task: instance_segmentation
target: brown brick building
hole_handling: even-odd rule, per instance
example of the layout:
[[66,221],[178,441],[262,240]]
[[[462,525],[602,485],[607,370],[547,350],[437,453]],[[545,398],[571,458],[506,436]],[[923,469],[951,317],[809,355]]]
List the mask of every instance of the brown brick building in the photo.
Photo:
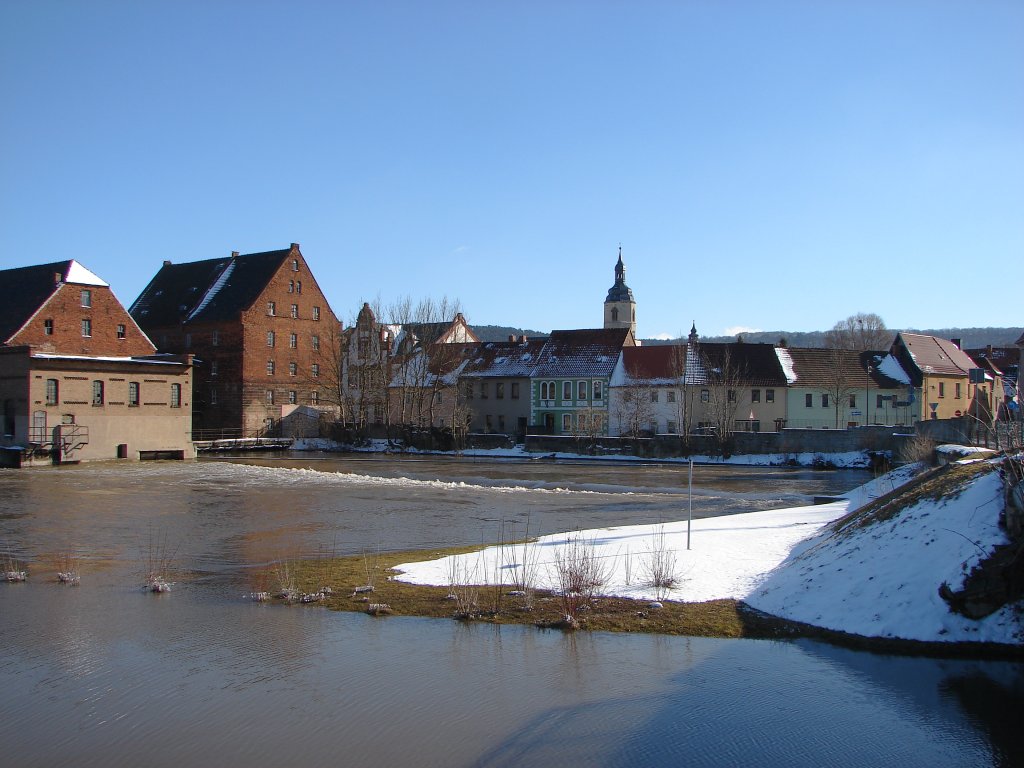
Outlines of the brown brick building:
[[131,314],[162,351],[196,355],[193,396],[193,429],[196,438],[250,436],[266,433],[303,405],[321,411],[330,411],[330,346],[338,343],[341,327],[296,244],[287,249],[242,255],[235,251],[228,257],[181,264],[166,262],[130,308]]
[[73,260],[15,269],[0,272],[0,444],[24,455],[49,454],[56,461],[182,456],[193,455],[188,409],[191,386],[190,358],[155,355],[156,349],[113,294],[108,284]]

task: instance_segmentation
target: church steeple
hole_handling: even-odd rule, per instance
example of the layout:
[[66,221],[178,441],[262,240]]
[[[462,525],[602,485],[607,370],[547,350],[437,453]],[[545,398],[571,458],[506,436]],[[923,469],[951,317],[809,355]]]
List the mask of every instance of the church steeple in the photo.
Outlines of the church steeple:
[[608,292],[604,305],[604,328],[631,328],[635,337],[636,327],[636,303],[632,292],[625,282],[625,265],[622,258],[622,250],[620,245],[615,271],[615,282]]

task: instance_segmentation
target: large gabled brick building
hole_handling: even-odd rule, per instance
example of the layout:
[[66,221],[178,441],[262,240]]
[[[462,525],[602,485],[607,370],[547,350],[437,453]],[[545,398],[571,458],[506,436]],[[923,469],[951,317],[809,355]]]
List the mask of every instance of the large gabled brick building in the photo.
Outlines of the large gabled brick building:
[[0,271],[0,446],[9,448],[16,464],[25,456],[48,455],[57,462],[118,458],[181,457],[193,454],[188,409],[191,386],[191,358],[157,355],[153,344],[116,298],[107,283],[74,260]]
[[328,345],[337,345],[341,326],[296,243],[285,249],[244,255],[233,251],[229,257],[179,264],[166,262],[132,305],[131,314],[162,351],[195,354],[196,362],[193,401],[193,430],[196,438],[253,436],[267,433],[300,407],[330,412],[326,390],[337,384],[330,382]]

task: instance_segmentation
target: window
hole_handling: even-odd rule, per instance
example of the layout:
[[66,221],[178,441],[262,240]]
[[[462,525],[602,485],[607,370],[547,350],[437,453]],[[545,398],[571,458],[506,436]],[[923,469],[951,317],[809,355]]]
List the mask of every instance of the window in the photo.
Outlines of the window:
[[765,401],[769,403],[773,403],[775,399],[775,394],[774,389],[765,389]]
[[852,394],[849,397],[849,408],[856,408],[856,395]]
[[297,376],[297,363],[291,361],[288,366],[289,374],[291,376]]
[[297,333],[291,333],[289,337],[289,347],[293,349],[297,348]]
[[296,292],[299,294],[303,293],[302,292],[302,282],[297,280],[296,285]]
[[311,340],[311,345],[313,350],[320,350],[320,340],[318,335],[312,335]]
[[181,385],[176,383],[173,384],[171,384],[170,393],[170,407],[175,408],[181,408]]
[[288,404],[297,404],[297,392],[294,390],[288,390]]
[[214,360],[210,364],[210,372],[211,376],[218,376],[218,361]]
[[100,380],[96,380],[92,382],[92,406],[102,406],[104,403],[104,382]]
[[136,382],[128,382],[128,403],[129,407],[138,407],[140,403],[140,393],[139,384]]
[[611,318],[613,322],[618,320],[618,309],[614,306],[611,310]]
[[315,378],[319,377],[320,373],[320,368],[319,364],[313,363],[311,366],[311,376]]
[[519,399],[519,382],[512,382],[511,385],[511,394],[510,392],[511,399]]
[[46,405],[58,405],[59,384],[57,379],[46,379]]
[[568,381],[564,381],[562,387],[562,400],[572,400],[572,382]]
[[504,399],[504,383],[499,381],[496,385],[496,399]]
[[883,406],[883,396],[881,395],[877,395],[876,398],[876,408],[882,408]]
[[276,335],[274,331],[268,331],[267,334],[267,347],[274,347],[276,342]]
[[315,305],[312,309],[313,315],[313,321],[320,321],[320,307]]
[[467,381],[464,385],[464,393],[466,399],[474,399],[474,394],[475,384],[471,381]]
[[488,413],[485,417],[485,432],[491,432],[493,429],[492,416]]
[[505,416],[499,413],[498,418],[498,430],[504,433],[505,429]]
[[577,385],[577,399],[582,400],[587,400],[587,381],[579,381]]
[[708,389],[702,389],[700,396],[701,402],[708,403],[710,399],[710,393]]
[[650,399],[653,404],[659,402],[659,393],[657,389],[652,389],[650,393]]
[[667,423],[667,432],[670,434],[677,434],[678,430],[677,429],[677,422],[669,420]]
[[489,387],[487,382],[480,382],[480,395],[481,399],[486,399],[490,396],[488,391]]
[[117,338],[122,340],[126,338],[126,326],[123,324],[118,324],[116,327]]
[[92,307],[91,296],[91,290],[87,289],[81,289],[81,307]]
[[955,390],[954,395],[955,399],[961,399],[962,394],[961,389],[961,383],[957,382],[954,386],[955,386]]
[[267,314],[270,316],[276,316],[276,302],[270,301],[267,305]]
[[761,398],[761,393],[760,389],[751,389],[751,402],[760,402]]
[[736,390],[732,389],[727,389],[727,398],[729,403],[735,403],[737,400],[737,395]]
[[295,289],[295,284],[293,280],[290,280],[289,283],[288,288],[288,292],[290,293],[294,293]]
[[292,271],[295,272],[299,271],[299,263],[297,259],[293,259],[291,263],[292,265]]
[[293,318],[299,318],[298,304],[291,304],[290,311],[290,316]]
[[541,382],[539,386],[540,387],[539,398],[542,400],[548,400],[548,387],[547,382]]
[[594,381],[592,386],[593,390],[593,400],[602,400],[602,382],[598,381]]
[[657,421],[652,420],[649,424],[649,430],[653,435],[658,433],[657,425]]
[[186,333],[184,339],[185,347],[189,349],[192,345],[192,338],[191,333]]
[[218,396],[216,388],[211,388],[210,393],[210,401],[209,401],[211,405],[216,405],[218,401]]
[[266,370],[268,375],[274,375],[275,371],[275,364],[274,360],[267,360]]
[[938,382],[938,398],[945,398],[945,387],[944,382]]
[[562,432],[571,432],[571,414],[562,414]]
[[813,407],[813,395],[808,392],[805,396],[805,407]]
[[270,405],[274,405],[274,394],[273,390],[266,390],[265,396],[266,404]]
[[91,319],[86,318],[81,320],[81,332],[83,337],[91,337],[92,333]]
[[[668,390],[666,394],[667,394],[667,402],[672,403],[676,403],[676,390]],[[669,430],[672,431],[674,430]]]
[[54,324],[53,323],[53,319],[44,319],[44,335],[53,335]]
[[825,408],[829,407],[829,394],[821,394],[821,407]]
[[219,346],[219,331],[213,329],[211,339],[212,346]]
[[317,390],[310,391],[310,404],[314,406],[319,405],[319,394]]

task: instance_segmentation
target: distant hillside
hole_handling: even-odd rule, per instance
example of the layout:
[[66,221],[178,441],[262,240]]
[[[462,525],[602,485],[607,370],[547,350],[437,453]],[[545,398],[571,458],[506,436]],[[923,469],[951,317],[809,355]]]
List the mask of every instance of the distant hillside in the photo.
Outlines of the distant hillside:
[[[894,338],[899,330],[947,338],[958,338],[965,349],[980,348],[990,345],[997,347],[1013,346],[1015,341],[1024,333],[1024,327],[976,327],[970,328],[915,329],[890,329]],[[809,348],[825,346],[825,331],[800,332],[778,331],[762,331],[741,334],[743,341],[754,343],[776,343],[785,338],[786,346]],[[736,340],[737,336],[700,336],[702,342],[730,342]],[[651,346],[674,343],[680,340],[668,340],[644,339],[642,344]],[[684,336],[681,341],[686,341]]]
[[496,325],[473,325],[472,329],[480,339],[482,341],[508,341],[510,335],[520,336],[525,335],[530,339],[547,337],[547,333],[531,330],[525,330],[520,328]]

